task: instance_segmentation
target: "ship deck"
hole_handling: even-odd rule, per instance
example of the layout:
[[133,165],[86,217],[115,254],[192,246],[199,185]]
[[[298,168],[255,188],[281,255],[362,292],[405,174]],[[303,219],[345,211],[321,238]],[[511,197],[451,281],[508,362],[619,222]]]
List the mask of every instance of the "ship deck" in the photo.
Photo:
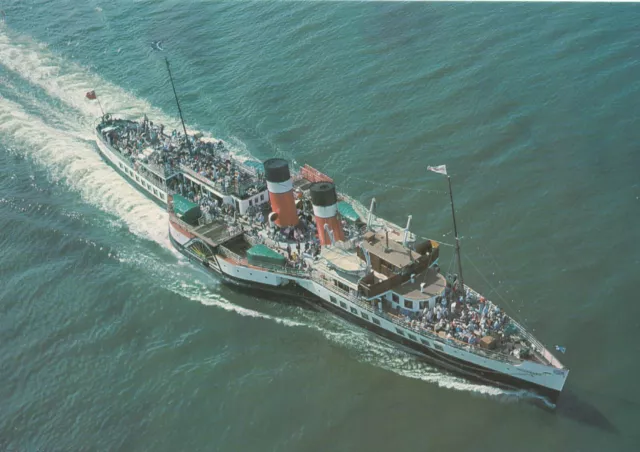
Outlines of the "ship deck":
[[243,234],[240,231],[236,234],[230,234],[226,224],[217,220],[215,220],[210,223],[193,228],[193,232],[212,246],[216,246],[236,235]]
[[[422,301],[441,294],[444,292],[446,284],[446,279],[439,273],[430,267],[424,274],[421,274],[416,277],[414,282],[408,281],[401,285],[394,288],[394,292],[398,293],[408,299],[415,301]],[[421,289],[423,283],[426,285]]]

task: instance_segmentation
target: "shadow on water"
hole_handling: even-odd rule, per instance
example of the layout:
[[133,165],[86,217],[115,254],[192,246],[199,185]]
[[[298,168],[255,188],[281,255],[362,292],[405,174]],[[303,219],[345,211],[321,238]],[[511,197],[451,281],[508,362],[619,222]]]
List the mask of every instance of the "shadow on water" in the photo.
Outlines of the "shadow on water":
[[565,390],[559,398],[554,412],[559,415],[588,426],[597,428],[603,431],[614,434],[619,434],[619,431],[597,407],[589,402],[581,398],[575,393],[569,390]]

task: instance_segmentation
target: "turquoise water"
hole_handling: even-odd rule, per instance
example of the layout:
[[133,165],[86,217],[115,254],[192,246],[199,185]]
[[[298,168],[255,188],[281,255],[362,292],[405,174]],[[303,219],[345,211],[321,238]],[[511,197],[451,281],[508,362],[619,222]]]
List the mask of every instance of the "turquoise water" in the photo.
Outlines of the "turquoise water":
[[[97,2],[6,0],[2,5],[7,21],[0,29],[0,320],[0,451],[134,450],[165,451],[488,450],[637,450],[640,401],[637,388],[639,312],[636,284],[640,267],[640,151],[640,38],[638,5],[321,3],[305,2]],[[190,265],[170,248],[165,213],[128,185],[98,158],[91,127],[101,111],[83,95],[94,88],[106,110],[133,118],[142,115],[176,125],[176,112],[162,57],[169,56],[188,125],[228,140],[238,152],[264,159],[277,155],[311,165],[333,176],[340,189],[366,204],[375,196],[382,215],[402,224],[411,213],[414,232],[451,244],[452,230],[445,181],[424,168],[446,163],[453,179],[467,282],[504,305],[545,343],[568,347],[561,359],[571,370],[565,393],[553,414],[538,407],[531,394],[497,389],[447,374],[330,315],[234,291]],[[441,265],[448,267],[452,249],[446,247]],[[161,39],[164,52],[150,48]]]

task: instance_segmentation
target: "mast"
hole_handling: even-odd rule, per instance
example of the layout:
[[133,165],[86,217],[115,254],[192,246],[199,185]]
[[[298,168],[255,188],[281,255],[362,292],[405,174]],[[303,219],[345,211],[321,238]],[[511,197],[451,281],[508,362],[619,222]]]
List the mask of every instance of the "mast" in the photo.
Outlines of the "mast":
[[466,292],[463,279],[461,258],[460,251],[460,246],[457,228],[453,198],[451,182],[451,177],[447,175],[448,180],[451,205],[453,221],[455,238],[455,250],[457,259],[459,278],[462,291],[463,300],[466,300]]
[[191,144],[189,140],[187,132],[182,113],[178,98],[173,79],[168,58],[165,57],[165,60],[172,87],[180,117],[184,132],[187,143],[187,147],[191,150]]

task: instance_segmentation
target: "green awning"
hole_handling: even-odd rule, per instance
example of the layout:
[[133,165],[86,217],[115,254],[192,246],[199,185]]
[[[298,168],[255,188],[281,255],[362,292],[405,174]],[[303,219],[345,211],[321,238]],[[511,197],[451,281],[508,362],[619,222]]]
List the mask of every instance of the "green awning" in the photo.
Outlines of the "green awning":
[[197,225],[199,219],[201,215],[201,213],[199,205],[190,201],[186,198],[182,196],[178,195],[173,195],[173,209],[176,215],[182,220],[189,224],[193,225]]
[[180,195],[173,195],[173,208],[175,213],[179,216],[183,216],[192,209],[197,208],[198,204],[190,201],[186,198]]
[[281,254],[262,244],[258,244],[247,250],[247,259],[249,263],[256,265],[271,265],[284,266],[286,262],[286,258]]
[[359,216],[356,212],[351,205],[344,201],[339,201],[337,205],[338,210],[341,216],[346,219],[352,222],[359,220]]

